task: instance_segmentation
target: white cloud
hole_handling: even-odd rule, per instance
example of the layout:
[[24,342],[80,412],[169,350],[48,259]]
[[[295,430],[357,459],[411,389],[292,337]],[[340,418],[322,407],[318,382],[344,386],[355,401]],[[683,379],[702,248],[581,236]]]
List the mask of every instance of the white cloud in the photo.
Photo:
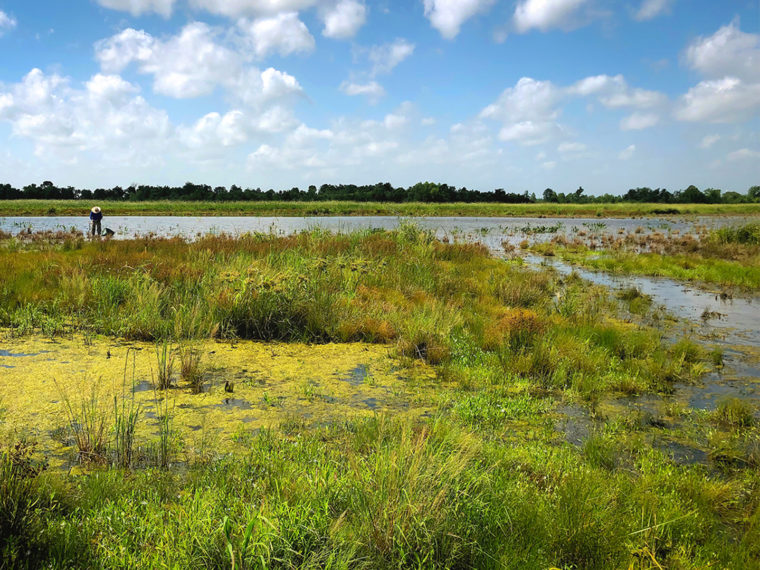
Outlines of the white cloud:
[[743,148],[732,152],[727,155],[727,159],[731,161],[755,160],[754,161],[760,160],[760,151],[752,150],[747,148]]
[[577,82],[567,90],[571,94],[585,96],[596,95],[601,103],[608,108],[618,108],[631,107],[639,109],[648,109],[662,105],[667,102],[667,97],[660,92],[630,87],[622,75],[611,76],[607,75],[599,75],[585,78]]
[[632,144],[626,148],[617,155],[620,160],[628,160],[632,159],[636,151],[636,145]]
[[728,77],[718,80],[702,81],[682,96],[675,114],[677,119],[685,121],[732,122],[746,119],[755,114],[760,105],[760,84],[745,84],[740,79],[733,77]]
[[9,121],[14,136],[32,141],[37,155],[74,163],[83,155],[89,155],[106,162],[127,162],[133,165],[152,162],[161,155],[165,143],[172,134],[172,127],[165,112],[152,107],[138,94],[139,88],[117,76],[96,74],[79,89],[71,88],[69,80],[57,75],[47,75],[38,69],[33,69],[21,81],[0,94],[0,120]]
[[700,38],[691,44],[685,51],[685,60],[690,67],[701,72],[706,78],[722,78],[728,76],[733,76],[748,82],[753,81],[760,81],[760,35],[744,33],[733,23],[722,27],[714,34],[706,38]]
[[557,161],[546,161],[541,164],[541,165],[543,169],[547,170],[551,170],[555,169],[557,165]]
[[371,47],[369,54],[369,60],[373,64],[372,75],[390,72],[398,65],[414,53],[415,45],[404,39],[397,39],[390,43]]
[[385,90],[380,84],[375,81],[371,81],[363,84],[359,83],[344,81],[340,86],[340,90],[347,95],[352,96],[362,95],[367,97],[371,102],[375,102],[385,95]]
[[660,117],[654,113],[648,113],[636,112],[622,119],[620,125],[621,129],[626,131],[631,130],[643,130],[654,126],[659,123]]
[[257,58],[261,59],[272,53],[277,53],[283,57],[295,53],[306,53],[312,51],[315,45],[314,39],[303,22],[298,17],[297,12],[285,12],[269,17],[259,18],[253,21],[242,19],[238,21],[238,29],[243,32],[243,41],[253,52]]
[[756,115],[760,106],[760,35],[744,33],[733,23],[722,27],[712,36],[698,39],[687,48],[684,54],[684,60],[693,69],[698,71],[707,78],[696,85],[680,98],[675,114],[678,119],[686,121],[731,122],[745,120]]
[[0,10],[0,36],[9,31],[13,29],[17,26],[17,20],[13,17]]
[[563,129],[556,121],[560,113],[557,107],[562,97],[562,92],[550,82],[525,77],[520,79],[514,87],[505,89],[495,103],[488,106],[481,111],[480,118],[495,120],[503,123],[498,137],[505,141],[517,141],[527,145],[538,144],[558,134]]
[[639,21],[645,21],[653,19],[660,15],[669,11],[675,0],[643,0],[642,4],[634,16],[635,19]]
[[430,21],[432,26],[438,30],[445,39],[454,39],[458,34],[463,23],[479,13],[487,11],[495,2],[495,0],[424,0],[424,11],[425,15]]
[[521,0],[516,6],[513,17],[514,25],[519,32],[523,33],[533,29],[544,31],[554,28],[565,29],[571,29],[578,26],[580,21],[580,11],[587,4],[587,0]]
[[700,148],[704,149],[708,149],[710,148],[721,139],[720,135],[706,135],[702,140],[700,144]]
[[326,37],[337,39],[348,39],[354,37],[358,31],[364,24],[366,20],[367,12],[366,6],[363,3],[356,0],[340,0],[338,3],[323,10],[322,17],[324,24],[324,28],[322,34]]
[[390,171],[397,175],[406,169],[416,172],[417,179],[423,179],[428,175],[419,173],[420,165],[429,170],[432,176],[438,176],[442,167],[457,165],[458,169],[472,168],[481,170],[495,167],[500,152],[494,148],[494,139],[482,124],[470,122],[454,125],[446,138],[427,137],[420,141],[409,137],[411,129],[404,128],[416,123],[417,110],[407,101],[386,115],[383,120],[365,120],[340,118],[332,122],[329,128],[320,130],[302,125],[290,133],[278,144],[266,142],[248,155],[248,168],[257,173],[297,172],[307,180],[313,180],[315,176],[336,180],[355,181],[361,173],[374,180]]
[[283,12],[296,11],[302,10],[316,5],[318,0],[190,0],[191,7],[202,9],[214,14],[230,17],[272,15]]
[[154,12],[166,17],[171,15],[175,0],[95,0],[101,5],[111,9],[130,12],[134,16],[138,16],[144,13]]
[[[177,98],[190,98],[211,94],[218,86],[226,89],[230,99],[239,104],[258,109],[272,101],[303,92],[301,87],[293,76],[272,68],[262,71],[246,65],[245,58],[237,52],[217,42],[215,33],[207,24],[191,23],[184,27],[180,34],[163,41],[154,38],[145,32],[128,29],[96,44],[96,56],[105,72],[119,72],[132,63],[136,64],[139,72],[152,75],[154,79],[154,90],[161,94]],[[273,44],[267,44],[269,50]],[[280,45],[278,49],[287,49]]]
[[179,34],[166,41],[157,40],[143,31],[128,29],[110,38],[96,43],[96,57],[105,71],[119,72],[132,62],[137,63],[140,72],[153,75],[155,92],[177,98],[190,98],[210,94],[216,86],[228,79],[231,73],[237,72],[241,62],[239,56],[231,50],[215,42],[215,32],[205,24],[196,22],[186,25]]

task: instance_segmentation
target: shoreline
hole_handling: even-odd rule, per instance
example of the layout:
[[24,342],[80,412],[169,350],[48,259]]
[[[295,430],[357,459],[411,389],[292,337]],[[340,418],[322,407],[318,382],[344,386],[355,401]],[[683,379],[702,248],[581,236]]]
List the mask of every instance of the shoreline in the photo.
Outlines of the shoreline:
[[[539,204],[423,203],[333,202],[212,202],[171,201],[127,202],[97,201],[108,216],[135,216],[228,217],[238,216],[257,217],[300,217],[317,216],[332,217],[349,216],[353,217],[366,216],[491,217],[627,218],[632,217],[706,216],[743,216],[760,215],[760,203],[740,204],[663,204],[641,203],[575,204]],[[0,217],[33,217],[78,216],[89,211],[89,202],[73,200],[9,200],[0,202]]]

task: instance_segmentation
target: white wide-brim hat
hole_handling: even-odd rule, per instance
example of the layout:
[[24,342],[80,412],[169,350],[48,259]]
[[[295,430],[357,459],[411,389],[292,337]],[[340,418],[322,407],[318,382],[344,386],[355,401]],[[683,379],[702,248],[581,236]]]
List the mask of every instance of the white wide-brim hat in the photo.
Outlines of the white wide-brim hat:
[[101,212],[101,211],[100,207],[94,206],[91,211],[96,214]]

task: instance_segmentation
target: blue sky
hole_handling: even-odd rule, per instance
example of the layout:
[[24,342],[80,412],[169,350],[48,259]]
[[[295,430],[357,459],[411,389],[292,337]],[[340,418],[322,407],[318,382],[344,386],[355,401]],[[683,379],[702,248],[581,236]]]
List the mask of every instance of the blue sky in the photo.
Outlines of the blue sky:
[[282,188],[312,184],[389,182],[405,186],[425,179],[485,190],[571,191],[581,185],[590,193],[620,193],[635,185],[680,189],[692,184],[741,191],[760,182],[760,2],[756,0],[319,0],[109,0],[39,1],[0,0],[0,180],[19,185],[45,180],[85,187],[137,184],[180,184],[189,180],[213,184]]

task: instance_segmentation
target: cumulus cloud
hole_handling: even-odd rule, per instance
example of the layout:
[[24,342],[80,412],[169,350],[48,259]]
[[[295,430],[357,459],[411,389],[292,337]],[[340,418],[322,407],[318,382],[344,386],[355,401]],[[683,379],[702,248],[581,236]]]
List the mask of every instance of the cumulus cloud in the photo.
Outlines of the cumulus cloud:
[[622,119],[620,125],[622,130],[626,131],[631,130],[643,130],[654,126],[659,123],[660,117],[654,113],[648,113],[636,112]]
[[740,121],[755,115],[760,104],[760,84],[745,84],[740,79],[733,77],[728,77],[718,80],[702,81],[680,98],[679,105],[675,113],[676,118],[685,121],[699,121],[719,123]]
[[639,8],[635,13],[634,18],[639,21],[645,21],[653,19],[669,11],[675,0],[643,0]]
[[502,122],[499,138],[504,141],[515,141],[528,145],[541,143],[561,132],[562,128],[556,121],[560,113],[558,105],[562,97],[562,91],[549,81],[540,81],[523,76],[514,87],[505,89],[496,101],[481,111],[480,118]]
[[13,29],[17,26],[17,20],[11,16],[0,10],[0,36],[4,35],[4,33]]
[[[210,94],[218,87],[225,88],[230,99],[237,103],[259,108],[270,101],[302,92],[302,88],[294,77],[272,68],[263,71],[247,66],[243,55],[218,42],[214,30],[202,23],[192,23],[185,26],[178,35],[165,40],[156,39],[146,32],[129,29],[96,44],[96,57],[104,71],[117,73],[134,63],[140,73],[153,75],[155,92],[175,98],[191,98]],[[273,44],[264,42],[262,49],[274,49]],[[276,49],[292,49],[293,43],[287,48],[281,43]]]
[[374,46],[370,49],[368,57],[373,66],[371,74],[374,75],[390,72],[398,65],[414,53],[415,45],[404,39],[397,39],[393,42],[377,46]]
[[134,16],[138,16],[144,13],[157,13],[165,17],[167,17],[171,15],[175,0],[95,0],[101,5],[111,9],[129,12]]
[[711,37],[699,38],[685,50],[684,59],[688,66],[702,74],[706,79],[700,82],[680,98],[675,114],[678,119],[686,121],[729,122],[744,120],[755,115],[760,107],[760,35],[744,33],[733,23],[718,29]]
[[656,91],[652,91],[639,88],[633,88],[629,86],[622,75],[611,76],[607,75],[600,75],[583,78],[568,89],[569,93],[582,96],[590,96],[595,95],[604,106],[610,108],[618,108],[631,107],[641,109],[649,109],[663,104],[668,100],[665,95]]
[[521,0],[516,6],[513,17],[513,22],[518,32],[524,33],[532,29],[543,31],[555,28],[568,30],[577,27],[582,20],[581,11],[587,4],[587,0]]
[[410,138],[408,126],[414,124],[417,111],[411,103],[406,102],[386,115],[382,120],[367,120],[340,118],[333,121],[327,129],[314,129],[302,124],[281,140],[279,144],[268,142],[262,144],[249,154],[247,163],[250,170],[260,173],[296,172],[308,179],[318,176],[339,178],[351,171],[351,179],[355,180],[358,173],[366,174],[372,179],[391,169],[397,174],[407,167],[418,173],[420,165],[433,165],[438,172],[442,166],[458,165],[462,168],[489,168],[497,164],[499,152],[494,146],[493,138],[485,127],[477,122],[455,124],[446,137],[429,136],[419,141]]
[[495,2],[495,0],[424,0],[424,11],[425,15],[430,21],[432,26],[438,30],[445,39],[454,39],[458,34],[463,23],[479,13],[487,11]]
[[152,107],[140,96],[138,87],[114,75],[96,74],[80,88],[72,88],[68,79],[55,74],[47,75],[38,69],[33,69],[19,82],[0,94],[0,119],[10,123],[13,135],[33,141],[36,155],[75,162],[84,152],[106,162],[128,161],[131,165],[150,162],[161,154],[156,152],[172,134],[172,127],[165,112]]
[[253,20],[241,19],[238,23],[238,29],[242,32],[244,44],[250,48],[257,58],[261,59],[272,53],[277,53],[283,57],[295,53],[306,53],[312,51],[315,45],[314,39],[303,22],[299,18],[297,12],[285,12],[269,17],[264,17]]
[[322,10],[322,17],[324,24],[322,34],[326,37],[337,39],[348,39],[354,37],[358,31],[364,24],[366,20],[367,12],[366,6],[363,3],[356,0],[341,0],[335,4],[327,7]]
[[636,145],[632,144],[626,148],[617,155],[620,160],[628,160],[632,159],[636,151]]
[[708,78],[722,78],[726,76],[731,76],[739,78],[745,81],[760,81],[760,34],[743,33],[734,23],[722,27],[714,34],[705,38],[699,38],[686,49],[684,56],[687,64]]
[[231,72],[236,72],[240,64],[240,57],[231,50],[215,42],[215,33],[208,25],[196,22],[186,25],[179,34],[165,41],[157,40],[145,32],[129,28],[114,36],[96,43],[96,57],[105,71],[119,72],[131,63],[136,62],[139,72],[154,75],[154,91],[174,98],[190,98],[210,94],[216,86],[227,80]]

